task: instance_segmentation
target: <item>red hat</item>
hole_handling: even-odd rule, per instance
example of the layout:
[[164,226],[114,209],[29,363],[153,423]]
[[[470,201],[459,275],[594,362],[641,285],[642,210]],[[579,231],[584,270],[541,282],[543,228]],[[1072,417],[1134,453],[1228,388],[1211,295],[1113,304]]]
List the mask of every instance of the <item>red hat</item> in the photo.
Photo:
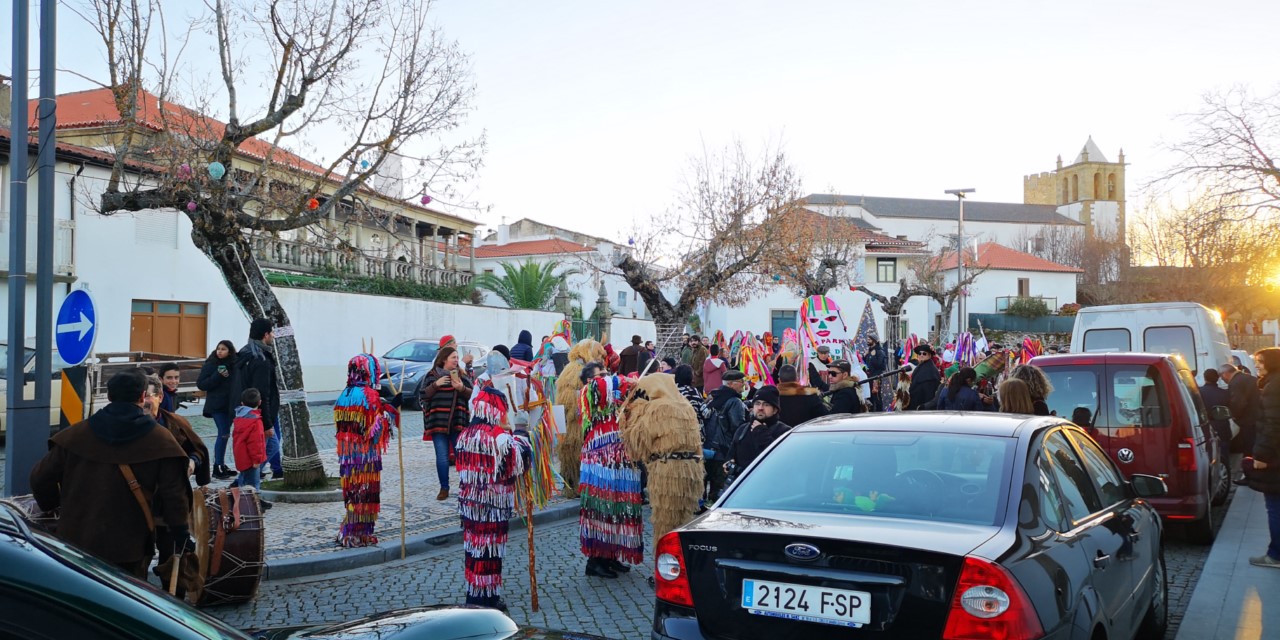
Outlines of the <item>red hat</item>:
[[456,341],[453,335],[444,335],[439,342],[439,347],[443,348],[447,346],[454,346],[456,349]]

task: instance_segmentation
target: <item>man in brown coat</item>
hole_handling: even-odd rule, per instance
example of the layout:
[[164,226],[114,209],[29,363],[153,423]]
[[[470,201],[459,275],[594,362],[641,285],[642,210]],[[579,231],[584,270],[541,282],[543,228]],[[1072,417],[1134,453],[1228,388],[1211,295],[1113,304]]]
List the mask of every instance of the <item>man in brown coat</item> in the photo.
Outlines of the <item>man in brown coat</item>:
[[108,405],[88,419],[54,435],[50,440],[50,450],[31,472],[30,480],[35,499],[43,510],[62,509],[58,527],[59,537],[143,580],[153,552],[153,539],[143,512],[120,467],[127,464],[145,495],[158,498],[165,508],[152,516],[167,526],[178,540],[188,541],[189,468],[195,466],[172,435],[153,418],[150,407],[161,399],[148,393],[147,377],[139,369],[117,373],[108,383]]

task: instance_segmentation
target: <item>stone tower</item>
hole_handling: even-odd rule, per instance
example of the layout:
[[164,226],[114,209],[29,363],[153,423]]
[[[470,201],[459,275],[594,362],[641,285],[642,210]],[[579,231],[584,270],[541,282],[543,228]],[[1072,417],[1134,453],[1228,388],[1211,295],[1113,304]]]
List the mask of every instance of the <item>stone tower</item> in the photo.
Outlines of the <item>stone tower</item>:
[[1060,155],[1054,171],[1024,176],[1024,202],[1028,204],[1047,204],[1057,206],[1060,213],[1086,224],[1089,233],[1124,242],[1125,218],[1125,160],[1122,148],[1115,162],[1109,161],[1090,136],[1072,163],[1064,166]]

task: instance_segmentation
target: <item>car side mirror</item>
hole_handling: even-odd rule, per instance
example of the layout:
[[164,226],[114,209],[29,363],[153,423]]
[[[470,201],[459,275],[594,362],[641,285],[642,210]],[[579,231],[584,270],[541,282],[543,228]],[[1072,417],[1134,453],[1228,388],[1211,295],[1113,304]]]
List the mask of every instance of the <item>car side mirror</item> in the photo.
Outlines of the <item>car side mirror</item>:
[[1162,496],[1167,493],[1167,487],[1163,479],[1155,476],[1140,474],[1133,474],[1128,481],[1134,495],[1138,497],[1149,498]]
[[1214,421],[1225,421],[1231,418],[1230,412],[1228,407],[1220,405],[1217,405],[1210,408],[1210,419]]

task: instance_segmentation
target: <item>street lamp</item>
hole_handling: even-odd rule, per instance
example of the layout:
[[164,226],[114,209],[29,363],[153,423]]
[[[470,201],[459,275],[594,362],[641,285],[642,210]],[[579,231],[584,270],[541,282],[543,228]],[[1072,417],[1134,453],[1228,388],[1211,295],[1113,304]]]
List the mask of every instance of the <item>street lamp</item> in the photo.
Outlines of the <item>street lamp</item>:
[[964,278],[963,250],[965,245],[964,232],[964,202],[967,194],[975,192],[975,188],[947,189],[946,194],[956,196],[959,202],[957,257],[958,268],[957,273],[957,285],[960,289],[959,297],[958,320],[961,331],[968,329],[967,302],[963,284]]

